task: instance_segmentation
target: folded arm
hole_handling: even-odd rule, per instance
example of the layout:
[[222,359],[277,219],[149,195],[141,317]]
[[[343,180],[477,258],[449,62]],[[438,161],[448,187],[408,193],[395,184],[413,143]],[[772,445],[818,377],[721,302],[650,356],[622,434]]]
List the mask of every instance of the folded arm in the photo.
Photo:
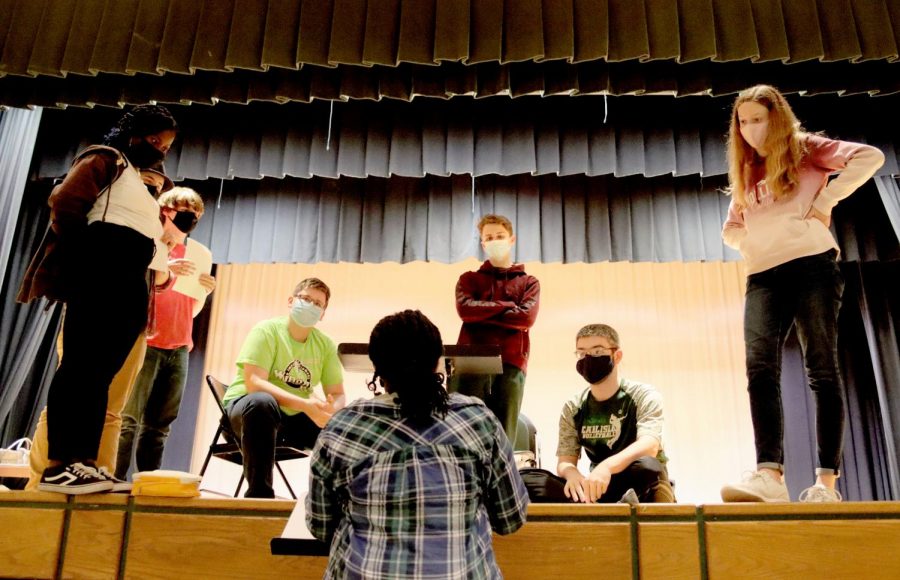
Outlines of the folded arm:
[[518,304],[514,307],[501,313],[500,316],[492,320],[486,321],[487,323],[519,330],[523,330],[531,328],[535,323],[539,309],[540,285],[537,279],[532,277],[529,280],[523,295]]
[[289,392],[279,387],[268,380],[268,371],[261,367],[245,363],[243,367],[244,379],[248,393],[257,392],[264,392],[269,394],[275,399],[279,406],[300,411],[306,413],[319,427],[323,427],[334,411],[327,402],[315,399],[305,399]]
[[456,301],[457,311],[463,322],[471,323],[476,322],[486,322],[510,309],[516,308],[516,304],[511,301],[490,301],[480,300],[475,297],[475,289],[465,276],[458,281],[456,288]]
[[723,226],[722,235],[723,240],[726,245],[736,250],[740,250],[740,245],[742,241],[747,234],[743,216],[743,212],[735,203],[734,199],[732,199],[728,211],[728,215]]

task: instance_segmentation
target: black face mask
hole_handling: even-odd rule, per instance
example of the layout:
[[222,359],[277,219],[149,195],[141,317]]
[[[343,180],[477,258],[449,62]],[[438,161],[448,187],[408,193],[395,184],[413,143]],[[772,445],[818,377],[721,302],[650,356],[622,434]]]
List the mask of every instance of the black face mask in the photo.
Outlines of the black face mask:
[[588,355],[578,361],[576,365],[576,370],[582,375],[585,380],[591,384],[597,383],[608,377],[614,368],[613,360],[611,355],[593,356]]
[[138,168],[150,168],[163,161],[166,154],[160,151],[144,139],[141,139],[135,144],[130,145],[125,153],[127,158]]
[[176,228],[183,233],[188,234],[194,229],[198,221],[197,215],[190,211],[178,211],[172,221]]

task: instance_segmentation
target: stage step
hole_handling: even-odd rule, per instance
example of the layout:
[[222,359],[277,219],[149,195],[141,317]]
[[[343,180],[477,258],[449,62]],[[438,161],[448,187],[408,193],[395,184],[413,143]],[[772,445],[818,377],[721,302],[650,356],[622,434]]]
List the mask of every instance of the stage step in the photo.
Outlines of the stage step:
[[[778,504],[639,505],[591,505],[536,504],[529,507],[529,523],[514,535],[494,538],[497,557],[506,579],[567,578],[666,578],[900,578],[900,502],[861,502],[828,505]],[[57,494],[13,491],[0,494],[0,576],[38,578],[321,578],[326,564],[324,557],[270,555],[270,540],[280,535],[295,502],[282,500],[135,498],[110,493],[67,498]]]

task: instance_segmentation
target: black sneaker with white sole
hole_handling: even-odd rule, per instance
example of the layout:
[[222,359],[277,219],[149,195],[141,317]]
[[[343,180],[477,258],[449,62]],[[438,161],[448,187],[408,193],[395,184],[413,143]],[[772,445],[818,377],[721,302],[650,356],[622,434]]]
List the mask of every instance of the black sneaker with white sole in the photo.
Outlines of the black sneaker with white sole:
[[97,471],[105,478],[113,482],[112,492],[126,492],[130,493],[132,489],[133,485],[132,483],[118,478],[113,474],[104,466],[98,466]]
[[42,475],[38,488],[41,491],[55,492],[70,495],[77,495],[110,491],[113,487],[113,481],[109,480],[93,467],[77,462],[64,466],[47,468]]

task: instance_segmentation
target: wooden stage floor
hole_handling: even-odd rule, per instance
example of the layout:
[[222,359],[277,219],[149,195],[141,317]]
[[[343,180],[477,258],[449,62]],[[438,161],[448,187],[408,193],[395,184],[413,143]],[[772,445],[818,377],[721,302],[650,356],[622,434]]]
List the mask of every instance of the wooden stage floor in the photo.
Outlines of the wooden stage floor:
[[[900,502],[850,502],[836,505],[772,504],[675,504],[628,506],[542,504],[530,506],[528,523],[517,534],[494,538],[497,557],[506,579],[581,578],[668,578],[900,578]],[[270,540],[280,535],[295,502],[280,500],[137,498],[116,494],[100,494],[69,498],[51,493],[14,491],[0,494],[0,577],[53,578],[321,578],[327,560],[323,557],[270,555]]]

